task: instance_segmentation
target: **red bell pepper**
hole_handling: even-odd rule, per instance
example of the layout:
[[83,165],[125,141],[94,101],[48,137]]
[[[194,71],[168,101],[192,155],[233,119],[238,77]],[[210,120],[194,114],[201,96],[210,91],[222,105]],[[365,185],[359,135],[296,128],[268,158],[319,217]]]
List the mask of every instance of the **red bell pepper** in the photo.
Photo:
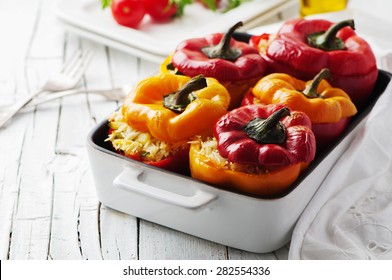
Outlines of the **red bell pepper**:
[[189,164],[189,146],[185,148],[178,151],[174,154],[162,160],[153,162],[145,162],[146,164],[170,171],[185,175],[190,175]]
[[275,72],[286,73],[302,80],[310,80],[323,68],[328,68],[331,72],[332,79],[331,84],[336,87],[343,89],[351,98],[358,109],[364,106],[375,85],[378,74],[374,53],[368,43],[354,32],[354,20],[348,20],[336,23],[321,19],[293,19],[285,22],[276,35],[276,37],[268,39],[266,34],[261,35],[261,38],[252,38],[249,44],[253,45],[259,43],[260,46],[267,45],[266,49],[260,50],[263,56],[268,62],[268,72]]
[[261,56],[256,48],[252,47],[247,43],[238,41],[232,38],[233,32],[243,24],[240,22],[235,25],[226,33],[216,33],[200,38],[193,38],[184,41],[177,46],[171,58],[171,64],[179,72],[184,75],[192,77],[202,74],[206,77],[212,77],[216,79],[227,88],[231,96],[230,109],[238,107],[242,99],[245,92],[252,86],[265,74],[267,63]]
[[[340,136],[344,131],[350,122],[350,118],[342,118],[341,120],[335,123],[322,123],[318,124],[312,123],[312,130],[317,138],[317,150],[321,151]],[[262,104],[259,99],[255,97],[250,90],[244,97],[243,102],[242,100],[241,106],[245,106],[255,104]]]
[[258,98],[254,96],[251,89],[245,94],[245,95],[241,103],[241,106],[244,106],[256,104],[261,104],[260,100]]
[[272,170],[300,163],[309,163],[314,159],[316,150],[316,142],[315,137],[311,129],[311,121],[305,113],[298,111],[291,111],[282,104],[263,105],[259,104],[240,107],[230,112],[219,119],[215,126],[214,135],[218,143],[217,147],[219,154],[230,162],[243,164],[247,164],[264,167],[267,170]]

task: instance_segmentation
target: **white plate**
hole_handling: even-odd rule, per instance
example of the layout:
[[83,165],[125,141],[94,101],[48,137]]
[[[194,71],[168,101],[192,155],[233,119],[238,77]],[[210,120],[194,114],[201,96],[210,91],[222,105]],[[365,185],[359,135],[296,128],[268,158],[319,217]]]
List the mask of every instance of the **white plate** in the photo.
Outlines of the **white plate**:
[[293,0],[253,0],[243,3],[238,7],[226,13],[215,13],[203,7],[198,3],[194,3],[185,7],[185,15],[167,23],[158,24],[152,23],[149,17],[144,18],[138,29],[133,29],[118,25],[114,20],[109,9],[102,10],[99,0],[59,0],[55,6],[55,15],[65,27],[82,36],[131,53],[153,61],[161,62],[161,60],[171,53],[178,43],[188,38],[200,37],[215,32],[223,32],[239,21],[244,21],[244,30],[249,22],[254,26],[255,22],[262,20],[266,14],[276,13],[279,8],[287,7],[288,4],[292,4]]

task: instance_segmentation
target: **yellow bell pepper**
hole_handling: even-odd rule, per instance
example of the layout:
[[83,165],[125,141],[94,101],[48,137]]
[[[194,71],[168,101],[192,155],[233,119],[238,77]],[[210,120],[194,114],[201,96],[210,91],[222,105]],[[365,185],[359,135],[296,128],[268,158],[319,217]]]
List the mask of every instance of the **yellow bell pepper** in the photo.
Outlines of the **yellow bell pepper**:
[[200,75],[193,78],[167,73],[161,73],[143,80],[133,89],[124,102],[122,108],[122,113],[128,124],[138,131],[148,132],[154,137],[162,141],[171,142],[186,140],[194,136],[208,133],[212,133],[212,129],[217,119],[227,112],[230,101],[230,96],[227,90],[215,78],[206,78]]

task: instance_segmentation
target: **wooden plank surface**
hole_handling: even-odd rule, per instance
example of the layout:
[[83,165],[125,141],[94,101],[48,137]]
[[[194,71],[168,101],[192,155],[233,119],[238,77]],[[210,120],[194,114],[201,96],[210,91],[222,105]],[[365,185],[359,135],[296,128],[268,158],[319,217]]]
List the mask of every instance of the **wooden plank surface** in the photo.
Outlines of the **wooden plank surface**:
[[[124,214],[102,205],[98,200],[86,152],[86,138],[91,129],[99,122],[107,118],[120,104],[95,95],[80,94],[41,105],[34,109],[17,115],[6,128],[0,131],[0,259],[37,259],[74,260],[89,259],[126,260],[177,259],[287,259],[288,246],[269,254],[254,254],[234,249],[189,235]],[[52,10],[53,0],[17,0],[5,2],[0,0],[0,33],[4,39],[0,45],[0,97],[9,105],[22,96],[34,91],[77,49],[94,49],[94,59],[83,79],[81,86],[87,89],[96,88],[110,88],[134,83],[158,71],[158,65],[79,37],[66,31],[57,23]]]

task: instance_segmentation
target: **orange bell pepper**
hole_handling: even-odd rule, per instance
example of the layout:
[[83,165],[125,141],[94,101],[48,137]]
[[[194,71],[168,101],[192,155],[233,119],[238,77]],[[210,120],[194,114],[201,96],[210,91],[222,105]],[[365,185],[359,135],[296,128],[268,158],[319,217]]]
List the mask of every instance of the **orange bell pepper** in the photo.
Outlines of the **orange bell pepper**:
[[228,92],[216,79],[210,78],[205,78],[201,75],[191,78],[179,75],[161,73],[155,76],[146,79],[142,81],[133,89],[124,102],[122,109],[122,113],[127,123],[137,130],[144,132],[148,132],[154,137],[162,141],[173,142],[187,140],[191,137],[212,132],[213,126],[219,117],[226,113],[230,102],[230,96]]

